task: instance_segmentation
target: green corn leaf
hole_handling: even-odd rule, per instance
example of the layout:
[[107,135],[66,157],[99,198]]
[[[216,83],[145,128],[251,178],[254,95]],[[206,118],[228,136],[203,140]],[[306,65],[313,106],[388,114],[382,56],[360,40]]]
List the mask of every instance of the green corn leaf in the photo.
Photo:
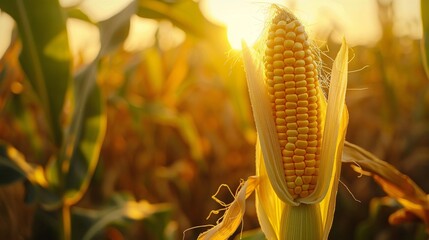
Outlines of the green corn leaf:
[[108,19],[99,23],[101,48],[97,58],[84,69],[76,75],[74,85],[74,104],[75,108],[70,127],[66,133],[66,139],[60,155],[60,161],[53,166],[54,174],[59,176],[64,175],[60,182],[64,184],[63,188],[65,192],[65,202],[70,205],[78,201],[83,195],[88,187],[98,162],[101,146],[104,138],[106,125],[106,117],[100,89],[96,84],[97,71],[100,58],[114,49],[126,39],[128,33],[130,17],[135,11],[135,3],[132,2],[120,12]]
[[71,59],[66,28],[66,21],[62,10],[57,0],[41,0],[37,1],[25,0],[0,0],[0,8],[12,16],[16,21],[20,35],[23,47],[20,57],[20,61],[27,77],[38,97],[44,110],[48,124],[51,128],[52,133],[52,137],[57,146],[61,146],[62,136],[60,117],[62,110],[67,86],[71,76]]

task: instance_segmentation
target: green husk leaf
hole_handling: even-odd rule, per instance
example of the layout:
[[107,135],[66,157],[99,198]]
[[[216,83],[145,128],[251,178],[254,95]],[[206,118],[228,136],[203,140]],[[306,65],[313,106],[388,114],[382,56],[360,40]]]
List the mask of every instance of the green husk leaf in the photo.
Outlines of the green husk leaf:
[[45,114],[50,129],[53,142],[59,147],[62,142],[62,127],[60,122],[66,91],[68,84],[71,79],[71,54],[69,48],[65,16],[58,1],[54,0],[41,0],[37,1],[25,0],[0,0],[0,8],[12,16],[17,24],[23,47],[20,57],[20,63],[30,83],[39,99]]

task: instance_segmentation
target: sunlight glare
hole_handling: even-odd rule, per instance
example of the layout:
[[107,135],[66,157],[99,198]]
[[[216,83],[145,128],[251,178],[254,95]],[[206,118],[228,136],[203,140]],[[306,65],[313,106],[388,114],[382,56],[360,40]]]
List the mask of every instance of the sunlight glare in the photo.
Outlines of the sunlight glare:
[[227,27],[228,36],[228,40],[232,48],[237,49],[241,49],[241,41],[245,40],[249,45],[253,45],[261,34],[268,11],[270,4],[268,3],[280,3],[285,1],[278,1],[260,2],[253,0],[203,0],[201,4],[202,11],[209,20],[213,22]]

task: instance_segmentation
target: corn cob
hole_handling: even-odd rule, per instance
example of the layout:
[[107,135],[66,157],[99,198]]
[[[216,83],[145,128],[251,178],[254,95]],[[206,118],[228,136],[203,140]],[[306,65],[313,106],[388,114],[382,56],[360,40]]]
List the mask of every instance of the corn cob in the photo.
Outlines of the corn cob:
[[315,188],[317,181],[322,134],[319,93],[318,72],[313,52],[303,25],[291,14],[285,11],[276,11],[277,14],[273,17],[269,27],[264,57],[265,73],[265,82],[269,95],[273,116],[275,121],[277,134],[281,149],[284,172],[287,189],[294,199],[307,197]]

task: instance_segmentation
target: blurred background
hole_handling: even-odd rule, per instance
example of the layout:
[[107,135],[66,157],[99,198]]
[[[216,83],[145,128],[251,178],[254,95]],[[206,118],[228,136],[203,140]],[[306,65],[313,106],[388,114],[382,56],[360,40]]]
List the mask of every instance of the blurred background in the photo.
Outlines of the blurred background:
[[[60,7],[65,19],[71,58],[71,76],[96,61],[96,81],[101,94],[103,113],[107,120],[98,160],[87,189],[72,208],[71,229],[73,239],[79,239],[90,231],[91,239],[183,239],[194,239],[208,227],[191,228],[215,223],[222,213],[209,215],[210,211],[225,208],[212,198],[221,184],[227,184],[231,190],[222,187],[216,197],[226,203],[233,201],[233,195],[241,180],[255,174],[254,163],[255,133],[240,51],[241,38],[252,44],[258,39],[271,3],[281,4],[291,9],[307,27],[310,36],[321,49],[327,75],[339,46],[339,42],[344,35],[351,46],[349,83],[346,99],[350,115],[347,140],[360,146],[393,165],[413,179],[425,192],[429,191],[427,176],[429,169],[429,86],[422,63],[420,48],[422,26],[419,0],[303,0],[264,1],[212,0],[145,0],[133,1],[61,0]],[[40,104],[18,61],[21,45],[26,45],[8,11],[0,11],[0,139],[20,151],[27,162],[47,169],[58,148],[50,139]],[[391,227],[387,220],[389,215],[401,206],[395,202],[387,206],[379,199],[386,195],[371,178],[358,176],[347,164],[343,166],[334,221],[329,239],[428,239],[423,224],[417,222]],[[30,186],[33,182],[23,179],[0,185],[0,239],[58,239],[61,219],[57,211],[41,207],[45,194]],[[242,227],[234,237],[239,237],[241,232],[262,240],[252,197],[249,202]],[[126,23],[115,48],[101,55],[105,33],[101,29],[116,28],[117,16]],[[66,100],[61,115],[61,126],[67,126],[71,113],[70,101]],[[139,205],[150,204],[155,207],[150,211],[126,212],[131,203]]]

